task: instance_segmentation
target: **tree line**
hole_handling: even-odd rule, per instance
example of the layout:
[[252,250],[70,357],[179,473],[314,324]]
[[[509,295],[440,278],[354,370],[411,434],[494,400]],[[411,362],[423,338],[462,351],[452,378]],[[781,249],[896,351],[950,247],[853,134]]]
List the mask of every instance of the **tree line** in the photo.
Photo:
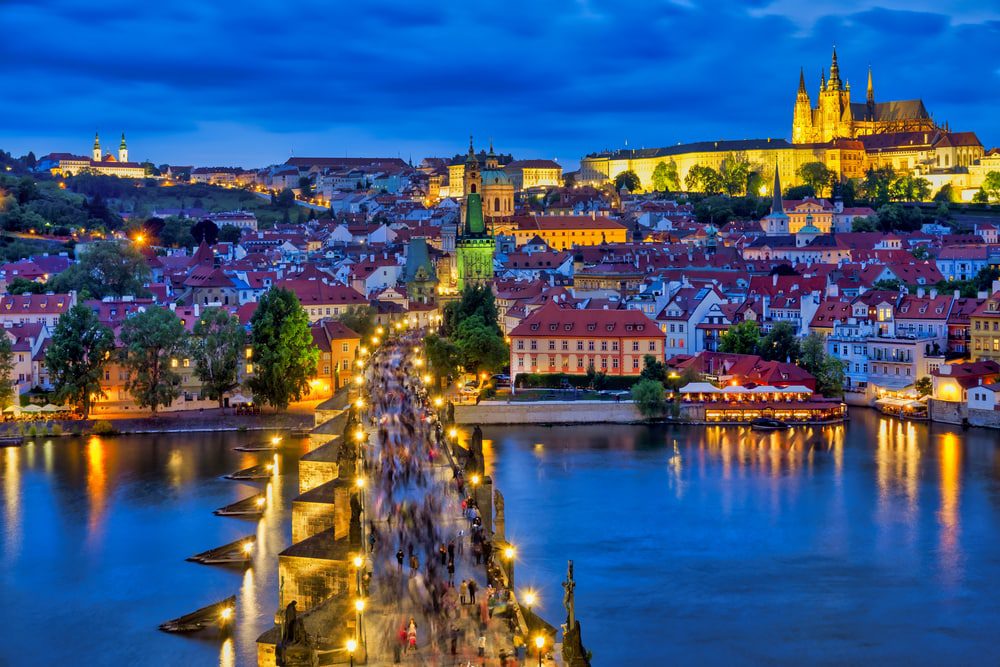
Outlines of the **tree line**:
[[[243,385],[252,392],[256,400],[282,410],[305,395],[317,369],[319,353],[313,342],[307,315],[293,292],[274,287],[262,297],[247,330],[236,316],[221,308],[206,308],[189,334],[177,314],[167,308],[151,307],[128,317],[121,327],[119,347],[111,329],[100,322],[94,310],[79,303],[59,318],[44,360],[54,389],[54,401],[72,403],[86,418],[96,399],[106,397],[106,372],[112,363],[119,362],[127,373],[126,388],[138,406],[156,413],[162,407],[169,406],[182,392],[178,358],[190,358],[202,395],[223,405],[225,395]],[[3,366],[0,344],[0,371]]]

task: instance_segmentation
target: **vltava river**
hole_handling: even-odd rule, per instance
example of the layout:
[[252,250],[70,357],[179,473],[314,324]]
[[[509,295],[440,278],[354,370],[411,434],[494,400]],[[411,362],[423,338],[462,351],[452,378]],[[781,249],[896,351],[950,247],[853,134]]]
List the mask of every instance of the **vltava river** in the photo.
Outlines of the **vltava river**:
[[[518,547],[517,585],[538,588],[542,614],[559,624],[566,559],[576,560],[577,611],[596,665],[883,664],[933,665],[998,664],[1000,654],[993,637],[1000,621],[995,585],[1000,579],[1000,433],[904,423],[856,410],[846,426],[764,434],[733,428],[612,426],[485,428],[487,460],[505,497],[508,534]],[[213,516],[212,510],[265,487],[221,479],[222,475],[261,460],[264,455],[234,452],[232,446],[265,437],[259,434],[187,434],[93,439],[54,439],[0,452],[0,664],[173,665],[255,665],[255,638],[270,625],[277,598],[276,554],[289,545],[289,507],[298,486],[293,464],[305,444],[296,440],[285,449],[267,513],[260,522]],[[157,624],[231,594],[238,594],[238,622],[233,640],[225,644],[162,634]],[[184,562],[185,557],[252,533],[258,536],[254,565],[247,573]]]
[[739,428],[614,426],[486,428],[485,435],[497,485],[505,494],[508,535],[518,546],[517,585],[539,588],[543,614],[556,623],[565,622],[561,586],[568,558],[575,561],[577,613],[595,665],[661,664],[680,665],[1000,665],[996,633],[1000,625],[1000,432],[905,423],[865,410],[852,410],[848,425],[826,428],[798,428],[782,434],[764,434]]

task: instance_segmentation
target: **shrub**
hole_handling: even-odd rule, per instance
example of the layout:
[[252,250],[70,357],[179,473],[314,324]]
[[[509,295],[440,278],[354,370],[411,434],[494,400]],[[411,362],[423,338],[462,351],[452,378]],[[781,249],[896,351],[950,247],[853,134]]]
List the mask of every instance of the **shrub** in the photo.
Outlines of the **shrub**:
[[62,425],[58,424],[53,424],[51,430],[51,434],[54,436],[59,436],[63,435],[63,429]]
[[635,403],[640,413],[647,418],[655,418],[663,415],[666,406],[664,396],[664,388],[661,382],[653,380],[642,380],[634,385],[631,390],[632,399]]
[[37,437],[38,433],[38,429],[35,424],[31,424],[27,431],[27,436],[32,438]]
[[92,432],[95,435],[110,435],[116,433],[116,431],[110,422],[106,420],[100,420],[93,423]]

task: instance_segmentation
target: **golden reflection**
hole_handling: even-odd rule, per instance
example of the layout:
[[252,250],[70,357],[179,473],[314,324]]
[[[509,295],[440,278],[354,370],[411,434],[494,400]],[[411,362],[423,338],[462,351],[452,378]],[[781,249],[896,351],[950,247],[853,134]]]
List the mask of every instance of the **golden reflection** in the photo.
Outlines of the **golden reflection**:
[[[38,448],[35,442],[31,441],[20,448],[24,451],[26,462],[26,468],[31,469],[35,468],[35,463],[36,453]],[[52,444],[51,440],[45,442]]]
[[240,625],[240,635],[246,637],[252,637],[255,633],[256,624],[261,612],[257,596],[258,590],[258,583],[255,579],[255,569],[251,567],[244,571],[239,594],[239,613],[237,621]]
[[236,663],[236,659],[234,641],[232,637],[227,637],[223,642],[220,648],[220,652],[219,663],[220,667],[235,667]]
[[960,529],[959,510],[961,486],[962,445],[955,433],[947,433],[942,437],[939,447],[939,462],[941,503],[938,515],[941,527],[940,540],[941,565],[949,581],[955,579],[961,555],[958,540]]
[[4,448],[4,468],[3,481],[5,529],[5,556],[9,563],[18,556],[20,550],[22,534],[21,474],[20,451],[18,447]]
[[47,475],[51,475],[53,473],[54,459],[54,445],[50,439],[43,444],[43,454],[44,468]]
[[168,479],[171,486],[178,489],[182,484],[183,480],[183,470],[184,460],[182,452],[178,447],[170,451],[166,466]]
[[902,491],[907,499],[908,509],[912,515],[918,508],[921,453],[917,437],[917,426],[911,422],[905,422],[889,418],[880,418],[877,438],[876,465],[880,504],[886,509],[894,493]]
[[90,503],[90,510],[88,522],[88,540],[95,540],[97,536],[97,531],[101,528],[106,508],[107,492],[107,481],[106,458],[104,444],[97,436],[89,438],[85,451],[87,466],[87,492]]
[[484,475],[493,475],[494,471],[495,453],[492,440],[484,438],[482,442],[483,455],[484,459]]

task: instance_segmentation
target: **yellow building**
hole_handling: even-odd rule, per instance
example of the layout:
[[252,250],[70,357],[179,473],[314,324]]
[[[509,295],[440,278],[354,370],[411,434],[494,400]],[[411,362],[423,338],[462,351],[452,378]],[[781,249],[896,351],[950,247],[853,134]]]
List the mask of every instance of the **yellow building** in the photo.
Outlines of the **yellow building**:
[[623,243],[627,241],[627,226],[606,216],[601,216],[593,215],[539,215],[519,216],[507,223],[495,224],[495,233],[515,236],[516,247],[522,246],[537,236],[543,240],[551,249],[563,250],[576,246],[590,246],[605,243]]
[[70,176],[82,173],[94,173],[125,178],[142,178],[146,176],[145,169],[141,164],[128,161],[128,150],[124,133],[122,134],[117,156],[101,148],[99,137],[96,133],[91,158],[64,153],[52,153],[41,161],[50,163],[49,171],[56,176]]
[[560,187],[562,183],[562,168],[557,162],[550,160],[536,159],[534,160],[516,160],[507,165],[504,169],[511,176],[515,189],[519,191],[534,188]]
[[972,360],[989,359],[1000,362],[1000,292],[996,289],[999,285],[994,281],[994,290],[992,295],[970,315],[970,332],[971,336],[970,349]]

